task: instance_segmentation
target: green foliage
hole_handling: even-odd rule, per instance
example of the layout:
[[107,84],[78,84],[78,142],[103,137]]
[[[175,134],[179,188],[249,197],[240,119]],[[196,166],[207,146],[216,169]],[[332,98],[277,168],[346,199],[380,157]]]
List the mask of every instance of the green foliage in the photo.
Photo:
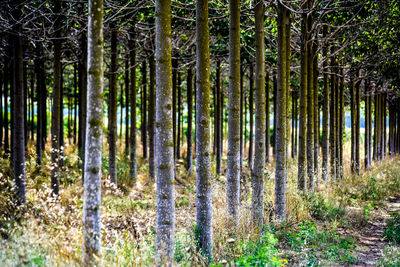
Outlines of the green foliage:
[[337,219],[341,217],[345,214],[345,210],[343,208],[339,203],[339,205],[334,202],[330,200],[325,199],[322,195],[317,194],[313,194],[309,196],[308,197],[309,207],[310,213],[312,217],[318,220],[323,220],[332,221]]
[[280,266],[284,263],[287,263],[287,260],[279,258],[277,248],[278,240],[273,233],[266,231],[256,240],[249,240],[247,244],[243,244],[242,251],[243,256],[235,260],[235,266]]
[[356,259],[353,255],[353,250],[355,246],[350,238],[343,238],[334,231],[327,231],[319,230],[313,222],[305,221],[299,225],[300,229],[296,230],[290,229],[286,229],[278,231],[277,235],[284,245],[297,252],[300,257],[297,260],[308,266],[315,266],[319,264],[319,260],[323,260],[344,264],[355,263]]
[[383,236],[385,239],[395,244],[400,244],[400,216],[399,212],[396,212],[392,213],[390,218],[386,220],[386,228],[384,229]]

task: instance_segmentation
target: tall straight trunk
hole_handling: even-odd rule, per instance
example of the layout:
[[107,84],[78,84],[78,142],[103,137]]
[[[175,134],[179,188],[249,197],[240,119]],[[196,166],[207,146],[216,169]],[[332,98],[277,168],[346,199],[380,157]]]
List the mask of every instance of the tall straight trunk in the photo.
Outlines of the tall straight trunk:
[[356,84],[355,101],[356,114],[355,123],[355,165],[355,170],[358,175],[360,175],[360,164],[361,166],[360,157],[360,101],[361,103],[360,96],[360,82],[359,80]]
[[307,14],[303,13],[302,15],[301,28],[301,47],[300,58],[301,62],[300,69],[300,95],[299,134],[299,143],[298,166],[298,190],[305,190],[306,186],[306,155],[307,121],[307,94],[308,58],[308,48],[307,43],[308,35]]
[[155,117],[156,113],[155,106],[156,99],[155,98],[155,63],[154,54],[152,54],[149,59],[149,74],[150,78],[149,93],[149,122],[148,126],[149,140],[149,174],[152,181],[155,181],[156,170],[155,153],[156,155],[155,146]]
[[[51,177],[51,187],[54,194],[57,195],[59,194],[59,182],[60,148],[60,141],[61,107],[61,89],[62,84],[61,48],[61,39],[60,41],[61,33],[61,19],[60,15],[57,16],[55,23],[55,38],[53,42],[54,46],[54,82],[53,91],[51,133],[52,146],[51,155],[52,164]],[[61,10],[61,0],[55,0],[54,12],[55,14],[60,14]]]
[[228,145],[227,168],[227,213],[232,223],[236,226],[238,222],[239,214],[240,190],[240,109],[240,0],[230,0],[229,3],[230,16],[229,23],[229,64],[230,68],[229,83],[229,107],[228,130]]
[[394,123],[393,122],[394,116],[393,107],[392,103],[389,103],[389,130],[388,147],[388,152],[390,157],[393,157],[394,147],[394,140],[393,136],[394,132],[394,126],[393,128]]
[[130,79],[129,74],[130,76],[129,63],[129,53],[127,56],[126,54],[125,65],[124,79],[125,83],[125,154],[127,158],[130,153],[129,150],[130,143],[129,134],[129,119],[130,99]]
[[[124,91],[122,83],[120,85],[120,124],[119,122],[120,126],[119,138],[122,139],[122,131],[123,127],[122,128],[123,122],[123,113],[124,101],[123,97],[124,93]],[[122,140],[121,141],[121,147],[122,145]]]
[[[35,77],[33,71],[31,71],[30,76],[30,124],[31,140],[34,140],[34,99],[35,101],[34,94],[34,86],[35,82],[34,77]],[[0,100],[1,98],[1,93],[0,95]],[[0,83],[1,85],[1,80]],[[0,128],[1,130],[1,126]],[[1,144],[1,140],[0,142]]]
[[220,99],[222,95],[221,92],[220,76],[221,74],[220,62],[221,61],[217,60],[216,77],[216,93],[217,105],[216,103],[217,108],[216,117],[215,116],[216,120],[214,123],[216,125],[215,129],[216,133],[216,141],[217,145],[216,150],[216,173],[221,175],[222,159],[222,148],[221,143],[222,137],[221,139],[222,130],[221,130],[223,123],[221,119],[221,105],[222,103]]
[[248,162],[248,166],[250,170],[252,169],[253,155],[253,128],[254,123],[253,118],[254,120],[253,103],[253,92],[254,76],[253,63],[254,62],[250,61],[249,76],[249,121],[250,125],[249,136],[249,141]]
[[365,87],[365,123],[366,127],[365,128],[365,169],[368,170],[371,166],[372,163],[371,158],[371,153],[372,149],[371,145],[372,135],[372,98],[369,83],[367,83]]
[[197,42],[196,49],[197,73],[196,77],[197,103],[197,112],[198,116],[196,122],[196,141],[198,148],[196,152],[197,156],[197,191],[196,198],[197,214],[196,218],[197,226],[197,237],[200,249],[212,258],[213,239],[212,218],[211,174],[210,147],[210,81],[209,74],[210,64],[209,41],[208,6],[208,0],[198,0],[196,11],[196,36]]
[[[307,70],[307,178],[308,176],[307,185],[307,190],[314,191],[315,184],[314,175],[314,149],[315,151],[314,142],[314,85],[313,87],[314,79],[314,63],[313,65],[314,52],[312,42],[310,41],[312,38],[311,34],[312,20],[312,16],[310,12],[307,17],[308,29],[308,33],[307,54],[308,59]],[[311,1],[308,0],[309,8],[312,6]]]
[[156,232],[156,260],[159,265],[173,265],[174,256],[174,234],[175,222],[174,218],[175,214],[174,204],[175,200],[174,191],[174,147],[172,127],[172,84],[171,45],[171,0],[156,0],[156,104],[156,140],[157,162],[157,202],[156,221],[157,225]]
[[387,122],[386,118],[387,112],[387,105],[386,96],[387,94],[385,93],[382,98],[382,110],[383,108],[382,115],[382,145],[383,143],[382,152],[382,158],[385,158],[387,155]]
[[147,67],[145,59],[142,64],[142,83],[143,97],[141,105],[142,105],[142,123],[141,128],[142,132],[141,136],[142,138],[143,158],[147,160]]
[[[355,88],[356,86],[354,80],[350,81],[350,93],[351,97],[350,101],[351,109],[351,170],[354,174],[356,171],[355,151],[356,150],[355,143],[356,138],[355,135],[355,126],[356,122],[355,121],[356,117],[355,100]],[[351,79],[354,79],[354,77],[351,77]],[[355,74],[350,74],[353,75]]]
[[379,141],[378,134],[378,129],[380,124],[379,121],[379,111],[380,113],[379,104],[379,97],[378,92],[375,92],[374,101],[374,142],[373,160],[378,160],[378,145]]
[[273,112],[273,150],[273,154],[276,158],[276,145],[275,147],[276,141],[276,135],[277,123],[276,125],[277,119],[277,107],[276,109],[277,103],[277,75],[278,74],[274,73],[273,78],[273,107],[274,105]]
[[4,150],[5,154],[9,154],[9,129],[8,110],[8,102],[9,82],[9,77],[10,72],[9,69],[10,63],[5,63],[4,66],[4,119],[3,123],[4,127]]
[[89,0],[88,31],[88,50],[87,105],[88,109],[87,116],[86,129],[85,154],[89,155],[85,161],[84,168],[85,175],[84,188],[83,221],[84,226],[83,233],[83,238],[82,261],[84,266],[94,266],[100,264],[101,252],[101,186],[102,150],[103,128],[103,75],[104,71],[103,66],[103,0]]
[[[220,139],[219,144],[219,149],[221,156],[221,162],[222,160],[223,151],[223,147],[224,141],[223,143],[224,133],[224,93],[223,88],[224,87],[220,86],[219,93],[220,93],[219,98],[220,103],[219,104],[219,113],[220,117],[219,120],[220,124],[219,129],[220,133],[219,134]],[[222,162],[221,164],[222,167]]]
[[313,95],[314,120],[314,165],[315,185],[318,189],[319,183],[319,142],[320,135],[319,128],[319,109],[318,92],[319,94],[318,77],[319,73],[318,66],[318,44],[314,41],[313,48]]
[[181,74],[180,70],[177,74],[177,130],[176,149],[176,155],[177,159],[180,159],[180,154],[181,146],[180,148],[181,141],[180,143],[181,137],[181,128],[182,124],[181,119],[181,103],[182,99],[181,84]]
[[116,89],[117,71],[117,35],[118,33],[115,25],[113,23],[111,26],[112,30],[111,35],[111,61],[110,65],[109,90],[109,100],[108,107],[109,105],[108,124],[108,134],[109,156],[109,171],[110,181],[116,185],[117,185],[117,87]]
[[74,124],[73,128],[74,134],[73,133],[74,139],[74,144],[76,144],[77,136],[77,131],[78,113],[78,90],[77,71],[77,66],[75,62],[74,67]]
[[343,138],[344,132],[345,113],[344,100],[344,89],[345,79],[343,71],[343,67],[341,68],[340,69],[340,77],[341,75],[339,82],[340,82],[339,91],[339,110],[338,117],[339,115],[338,133],[339,135],[337,140],[338,142],[338,169],[337,167],[338,173],[338,177],[342,179],[343,179],[344,175],[343,170],[343,146],[344,140],[343,142],[344,136]]
[[243,77],[244,75],[243,66],[241,63],[240,68],[240,170],[242,170],[243,160],[243,154],[245,141],[245,137],[243,136],[244,132],[243,132],[245,125],[243,120],[244,120],[243,116],[244,110],[244,96],[245,98],[244,94]]
[[64,104],[64,88],[63,71],[63,67],[61,63],[60,84],[60,127],[59,142],[60,152],[59,150],[60,155],[59,162],[59,166],[62,167],[64,166],[64,158],[65,154],[64,149]]
[[[323,49],[323,56],[325,59],[323,62],[323,85],[324,83],[323,90],[323,119],[322,139],[322,179],[328,187],[329,183],[329,168],[328,164],[329,146],[329,141],[328,137],[329,131],[328,125],[329,121],[329,104],[330,100],[329,95],[329,85],[328,66],[327,62],[328,48],[326,44]],[[323,26],[323,36],[326,37],[327,33],[327,26]]]
[[1,68],[1,64],[0,66],[0,153],[1,153],[3,146],[3,79],[5,75],[4,74],[3,70]]
[[295,156],[295,121],[295,93],[293,90],[291,94],[292,102],[292,110],[291,115],[292,113],[291,122],[291,126],[292,130],[291,135],[291,147],[292,145],[291,153],[291,157],[294,158]]
[[[20,22],[17,22],[13,27],[16,34],[13,35],[13,49],[14,89],[13,126],[12,124],[14,138],[14,142],[12,147],[13,153],[13,171],[15,183],[15,190],[17,197],[17,205],[26,205],[25,172],[25,145],[24,102],[24,88],[23,65],[23,41],[21,35],[18,34],[22,32],[22,26]],[[13,13],[14,18],[18,21],[21,17],[21,11],[18,7]]]
[[177,139],[176,141],[177,133],[176,125],[177,123],[177,119],[176,115],[177,109],[176,110],[177,102],[176,96],[177,90],[177,67],[178,63],[177,59],[173,59],[172,62],[172,101],[173,101],[172,105],[173,115],[172,113],[173,125],[173,133],[174,153],[174,160],[176,159],[176,155],[177,151],[176,146],[177,148]]
[[279,220],[286,220],[286,198],[287,176],[287,166],[286,162],[288,137],[286,128],[287,124],[287,90],[288,85],[287,80],[288,71],[287,64],[291,64],[287,56],[288,51],[287,48],[287,40],[286,35],[288,34],[286,25],[290,19],[290,14],[288,9],[279,2],[278,5],[278,53],[277,76],[277,89],[276,102],[277,106],[276,108],[277,114],[276,118],[277,120],[276,124],[277,128],[275,132],[276,134],[275,140],[276,160],[275,192],[275,217]]
[[334,182],[336,181],[336,169],[337,159],[335,154],[336,148],[335,136],[336,128],[335,121],[336,123],[336,116],[335,112],[337,111],[337,108],[335,104],[336,97],[335,92],[336,83],[335,66],[336,59],[333,55],[335,52],[335,47],[331,47],[331,70],[330,85],[331,93],[330,108],[330,112],[329,127],[330,125],[329,134],[329,142],[330,140],[329,152],[331,156],[330,162],[331,172],[331,181]]
[[[78,64],[78,68],[79,72],[78,74],[79,86],[79,121],[78,128],[79,126],[78,137],[78,145],[79,153],[84,167],[85,161],[85,156],[86,150],[85,152],[86,133],[87,111],[87,41],[86,34],[82,32],[80,39],[80,50],[81,48],[80,56],[80,60]],[[84,180],[85,172],[83,170],[82,175],[83,182]]]
[[23,85],[23,96],[24,94],[23,103],[23,110],[24,130],[24,144],[26,148],[28,141],[28,101],[27,103],[28,97],[27,77],[27,69],[26,62],[23,61],[23,71],[22,75]]
[[193,160],[192,141],[193,130],[192,128],[193,120],[192,122],[193,116],[193,91],[192,87],[193,83],[193,75],[192,68],[188,66],[187,75],[187,97],[188,113],[187,144],[187,166],[186,166],[188,171],[191,172],[193,168]]
[[264,1],[258,0],[254,8],[255,18],[255,45],[256,49],[255,53],[255,64],[256,71],[255,75],[256,79],[255,96],[255,155],[254,162],[251,174],[252,174],[252,214],[255,225],[261,226],[263,222],[263,215],[264,179],[265,153],[265,119],[266,113],[264,112],[265,108],[265,59],[264,30]]
[[130,150],[129,148],[130,154],[130,177],[133,183],[136,184],[137,168],[137,157],[136,150],[137,146],[136,135],[136,49],[135,38],[136,38],[133,26],[130,30],[130,34],[129,47],[130,52],[129,56],[130,60],[130,93],[130,132],[129,130],[130,136]]
[[213,117],[211,123],[211,125],[213,125],[212,129],[213,143],[213,147],[212,151],[213,155],[216,155],[217,140],[217,121],[218,103],[216,91],[216,86],[215,84],[212,88],[213,102]]
[[265,126],[266,131],[265,138],[265,149],[266,153],[265,157],[265,161],[269,163],[270,161],[270,104],[269,97],[270,99],[269,78],[269,72],[267,69],[265,76],[265,115],[266,113],[265,119],[266,117]]
[[[45,94],[45,92],[43,92],[43,88],[41,86],[41,63],[42,59],[38,58],[37,60],[36,58],[34,65],[35,65],[36,83],[37,108],[37,126],[36,147],[37,163],[40,167],[42,164],[42,147],[43,135],[42,128],[43,130],[42,124],[44,123],[43,121],[42,110],[44,103],[42,102],[43,98],[43,94]],[[38,47],[37,52],[38,50],[37,56],[40,57],[40,51]]]

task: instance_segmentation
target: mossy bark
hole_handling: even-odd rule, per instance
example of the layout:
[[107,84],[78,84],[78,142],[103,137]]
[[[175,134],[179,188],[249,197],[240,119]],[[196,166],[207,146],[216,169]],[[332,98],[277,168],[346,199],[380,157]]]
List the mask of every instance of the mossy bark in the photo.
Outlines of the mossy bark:
[[156,259],[157,265],[165,265],[172,266],[174,261],[174,243],[175,215],[174,174],[174,152],[172,110],[172,75],[171,52],[171,0],[157,0],[156,3],[156,98],[156,140],[157,162],[157,199],[156,222],[156,239],[155,243],[156,251]]
[[208,0],[198,0],[196,10],[196,37],[197,41],[196,50],[197,72],[196,79],[197,117],[196,121],[197,165],[197,195],[196,193],[197,213],[196,219],[197,225],[197,236],[200,249],[210,258],[212,258],[213,239],[212,218],[211,174],[211,166],[210,155],[211,151],[210,138],[210,65],[209,38],[208,9]]
[[103,46],[104,42],[103,37],[103,0],[89,0],[88,28],[88,74],[87,78],[88,90],[87,106],[88,110],[87,116],[85,149],[88,156],[85,161],[84,170],[85,174],[84,187],[83,222],[83,238],[82,261],[84,266],[93,266],[100,265],[101,245],[101,216],[100,212],[101,208],[101,183],[103,120]]

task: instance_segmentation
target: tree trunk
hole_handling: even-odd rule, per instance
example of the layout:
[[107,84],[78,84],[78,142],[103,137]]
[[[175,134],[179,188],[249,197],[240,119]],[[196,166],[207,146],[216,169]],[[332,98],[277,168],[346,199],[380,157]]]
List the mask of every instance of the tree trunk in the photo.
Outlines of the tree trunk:
[[[87,39],[85,33],[81,34],[80,46],[81,52],[80,56],[80,60],[78,64],[79,74],[78,72],[79,88],[80,95],[79,98],[79,123],[78,128],[79,126],[78,137],[78,148],[80,152],[80,156],[84,167],[85,161],[85,156],[86,150],[85,152],[86,133],[87,111]],[[83,182],[84,180],[85,172],[83,170],[82,175]],[[43,114],[46,114],[45,110]]]
[[255,51],[256,67],[255,110],[255,155],[257,155],[254,159],[254,164],[252,170],[252,212],[254,224],[260,227],[263,222],[263,215],[264,179],[265,151],[265,119],[266,113],[264,112],[265,106],[265,64],[264,60],[265,56],[264,33],[264,1],[258,0],[254,8],[255,16],[255,41],[256,53]]
[[243,154],[245,142],[245,138],[243,135],[244,133],[243,128],[245,127],[243,115],[247,116],[244,113],[244,104],[245,106],[244,99],[245,95],[243,83],[243,78],[244,74],[243,67],[244,66],[240,65],[240,170],[242,170],[243,162]]
[[179,159],[180,159],[180,152],[181,146],[180,148],[181,132],[181,103],[182,99],[181,88],[181,71],[177,72],[177,130],[176,149],[176,158]]
[[156,232],[156,261],[158,265],[172,265],[174,260],[174,230],[175,226],[174,191],[174,142],[172,128],[172,91],[171,76],[172,72],[171,57],[171,4],[170,0],[156,0],[156,104],[156,140],[157,162],[157,216],[156,221],[157,225]]
[[330,143],[329,152],[331,156],[330,165],[331,163],[331,181],[334,182],[336,181],[336,169],[337,159],[335,154],[336,150],[335,134],[336,130],[336,124],[335,126],[336,119],[336,115],[335,113],[337,110],[335,103],[336,98],[335,91],[336,82],[335,67],[336,58],[332,55],[336,52],[334,47],[331,48],[331,65],[330,90],[331,88],[330,114],[329,125],[330,123],[329,135]]
[[196,81],[197,87],[197,111],[196,130],[197,154],[197,193],[196,197],[197,209],[197,237],[200,249],[212,259],[213,236],[212,223],[212,206],[211,187],[210,136],[210,85],[209,70],[210,66],[209,39],[208,10],[208,0],[197,0],[196,17],[196,34],[197,42],[196,49],[197,53],[196,57],[197,65],[196,63],[197,71]]
[[192,123],[193,113],[193,91],[192,87],[193,83],[193,75],[192,70],[189,66],[188,68],[187,79],[187,94],[188,114],[188,118],[187,139],[187,169],[189,173],[192,172],[193,166],[193,159],[192,142],[192,138],[193,132],[192,127],[193,121]]
[[314,173],[315,177],[314,179],[315,183],[315,187],[318,188],[319,184],[319,143],[320,134],[319,129],[319,109],[318,92],[319,94],[318,77],[319,73],[318,66],[318,45],[315,40],[313,47],[313,54],[312,52],[313,58],[313,93],[314,123]]
[[[329,130],[328,126],[329,120],[329,104],[330,100],[329,93],[329,85],[328,66],[327,62],[328,58],[328,47],[325,45],[323,49],[323,56],[325,59],[323,62],[323,80],[324,86],[323,91],[324,89],[323,100],[323,120],[322,125],[323,123],[322,136],[322,179],[326,184],[327,188],[329,185],[329,168],[328,164],[329,146],[329,138],[328,140]],[[323,26],[323,35],[325,39],[327,32],[327,26]]]
[[355,127],[355,161],[355,170],[358,175],[360,175],[360,163],[361,165],[360,158],[360,101],[361,103],[360,96],[360,82],[359,80],[356,84],[355,101],[356,114]]
[[130,176],[133,184],[136,184],[137,168],[137,157],[136,150],[137,146],[136,135],[136,51],[135,38],[135,34],[133,26],[130,30],[130,37],[129,44],[130,56],[129,54],[130,60],[130,109],[130,132],[129,130],[130,136]]
[[307,43],[308,35],[307,14],[303,12],[302,16],[301,27],[301,48],[300,57],[301,61],[300,70],[300,114],[299,121],[299,143],[298,166],[298,190],[305,190],[306,180],[306,149],[307,127],[307,94],[308,58],[308,48]]
[[117,71],[117,36],[118,32],[117,31],[116,25],[112,24],[110,26],[112,31],[111,34],[111,61],[110,65],[109,92],[109,101],[108,134],[109,156],[109,171],[110,181],[116,185],[117,185],[117,87],[116,89]]
[[[307,183],[307,190],[314,191],[315,182],[314,179],[314,124],[314,84],[313,86],[314,78],[313,80],[314,72],[314,65],[313,63],[314,53],[311,40],[312,38],[311,34],[312,20],[312,16],[310,12],[307,18],[308,28],[308,32],[307,55],[308,59],[307,60],[308,64],[307,65],[307,174],[308,178]],[[309,7],[310,9],[312,5],[311,1],[308,1]]]
[[276,100],[277,108],[276,106],[277,115],[275,144],[276,156],[276,166],[275,189],[275,213],[276,219],[284,221],[286,220],[286,198],[287,176],[286,155],[287,157],[287,129],[286,131],[287,123],[287,110],[286,106],[287,96],[287,87],[289,86],[287,82],[287,64],[291,64],[287,56],[287,40],[286,35],[288,34],[286,26],[290,18],[290,14],[288,9],[278,2],[278,53],[277,76],[277,89]]
[[[16,34],[13,35],[13,51],[14,87],[15,91],[14,92],[13,122],[12,129],[13,127],[14,142],[12,147],[13,151],[13,171],[15,183],[15,189],[17,197],[17,205],[26,205],[25,172],[25,133],[24,114],[25,116],[24,107],[24,88],[23,65],[23,43],[21,35],[17,33],[22,33],[22,26],[20,22],[17,22],[13,27]],[[21,17],[21,10],[16,7],[16,9],[13,13],[14,18],[18,21]]]
[[228,130],[228,147],[227,170],[227,212],[229,219],[233,224],[236,227],[238,223],[239,213],[240,191],[240,0],[230,0],[229,3],[230,16],[229,27],[229,63],[230,67],[229,84],[229,107]]
[[130,72],[129,59],[129,55],[130,54],[126,55],[125,64],[125,71],[124,75],[125,85],[125,154],[127,158],[129,154],[130,156],[129,146],[130,148],[129,128],[129,119],[130,99],[130,76],[129,78]]
[[220,73],[221,71],[220,66],[220,62],[221,61],[217,60],[216,77],[216,91],[217,105],[216,103],[217,108],[216,117],[215,115],[216,121],[213,123],[216,125],[215,130],[217,134],[216,135],[216,141],[217,145],[216,150],[216,173],[221,175],[222,159],[221,143],[222,137],[222,127],[223,123],[221,119],[221,106],[222,102],[220,98],[221,98],[222,94],[221,95]]
[[85,161],[84,170],[85,174],[84,187],[83,222],[84,226],[83,235],[82,263],[87,266],[92,266],[100,264],[101,246],[101,220],[100,216],[101,204],[102,143],[103,131],[103,28],[103,0],[89,0],[88,30],[88,77],[87,81],[88,87],[87,91],[88,97],[87,107],[88,107],[86,128],[87,132],[85,144],[85,154],[89,155]]
[[338,122],[339,120],[338,127],[338,140],[337,138],[338,144],[338,168],[337,166],[338,173],[338,177],[342,179],[343,179],[344,176],[343,171],[343,146],[344,140],[343,142],[344,136],[343,138],[344,132],[345,113],[344,100],[344,89],[345,79],[343,71],[343,66],[340,70],[340,77],[341,75],[339,82],[340,82],[339,95],[339,108],[338,117],[339,115]]
[[267,69],[265,76],[265,112],[266,116],[265,127],[266,131],[265,140],[265,148],[266,152],[265,161],[269,163],[270,161],[270,104],[269,97],[270,99],[269,78],[269,72]]
[[254,76],[253,63],[254,62],[250,61],[249,76],[249,121],[250,125],[249,140],[248,162],[248,166],[250,170],[252,169],[253,155],[253,124],[254,124],[253,120],[254,116],[253,107],[253,92]]
[[155,181],[156,169],[156,165],[155,158],[156,154],[155,145],[155,121],[156,121],[155,117],[156,113],[155,104],[156,101],[155,96],[155,65],[154,54],[152,54],[149,59],[149,73],[150,77],[149,96],[149,123],[148,127],[149,137],[149,173],[150,177],[153,182]]
[[147,102],[147,67],[145,59],[142,64],[142,80],[143,100],[141,104],[142,106],[142,123],[141,128],[142,132],[141,136],[142,138],[143,158],[147,160],[147,106],[146,108]]
[[[54,45],[54,77],[53,98],[53,102],[51,130],[52,150],[51,155],[52,164],[51,177],[51,187],[54,194],[57,195],[59,194],[59,182],[60,148],[60,139],[61,109],[61,91],[62,84],[61,48],[61,39],[60,41],[61,33],[61,16],[57,15],[55,23],[55,40],[53,41]],[[61,10],[61,0],[55,0],[54,13],[56,14],[60,14]]]

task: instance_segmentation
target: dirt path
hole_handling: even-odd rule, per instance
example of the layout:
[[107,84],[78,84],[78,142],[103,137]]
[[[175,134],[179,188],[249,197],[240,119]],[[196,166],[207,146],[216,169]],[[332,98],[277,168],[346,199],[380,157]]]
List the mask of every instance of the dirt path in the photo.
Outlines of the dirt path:
[[387,204],[387,208],[376,211],[373,217],[368,221],[368,225],[361,231],[358,231],[354,236],[359,240],[359,245],[356,249],[356,254],[360,261],[356,266],[377,266],[379,259],[383,257],[384,246],[388,243],[381,237],[385,227],[385,220],[389,217],[391,212],[400,211],[400,198],[391,198]]

